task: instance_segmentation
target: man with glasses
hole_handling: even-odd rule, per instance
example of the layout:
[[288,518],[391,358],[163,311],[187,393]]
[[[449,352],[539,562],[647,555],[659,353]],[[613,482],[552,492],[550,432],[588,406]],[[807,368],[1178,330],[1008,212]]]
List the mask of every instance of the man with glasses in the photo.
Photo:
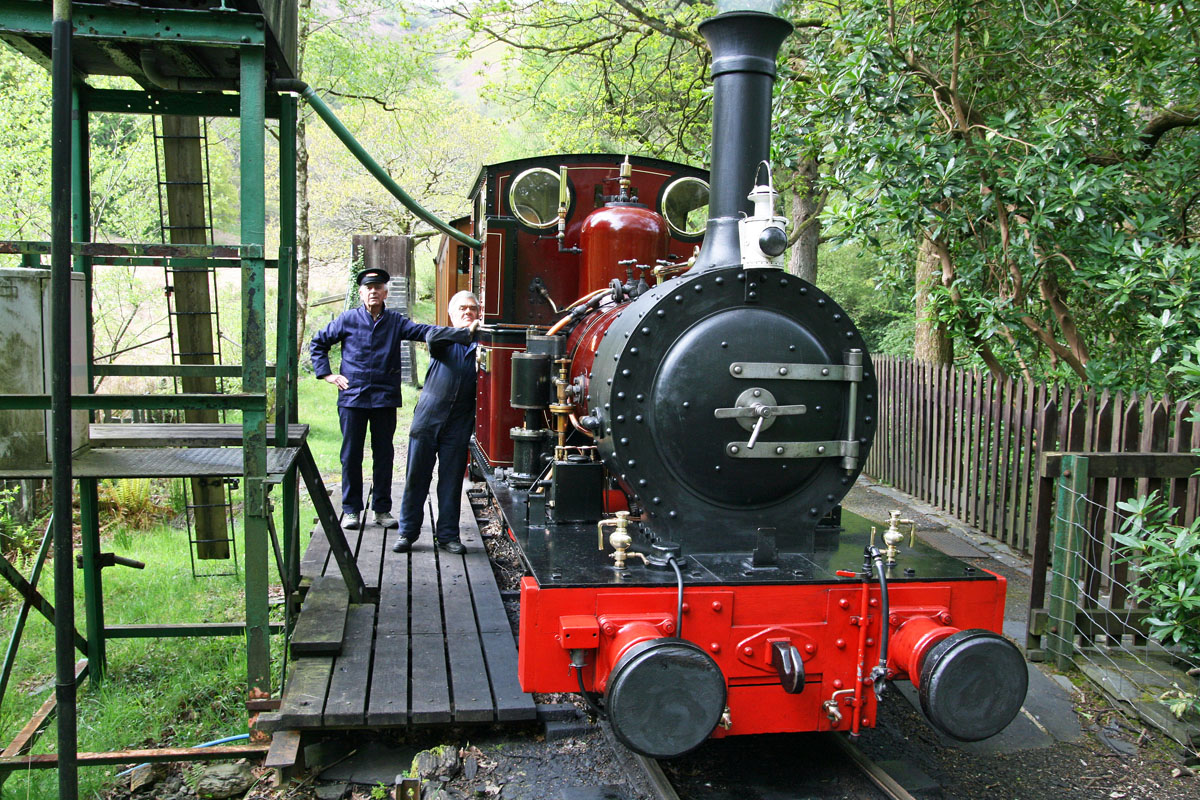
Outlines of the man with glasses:
[[[432,350],[453,343],[461,347],[471,343],[478,323],[472,326],[443,327],[413,322],[396,311],[385,308],[389,275],[381,268],[363,270],[357,278],[362,305],[342,314],[312,338],[310,349],[315,376],[337,387],[339,416],[343,440],[341,449],[343,525],[354,530],[367,524],[363,503],[362,464],[366,433],[369,426],[373,461],[371,506],[377,524],[386,530],[399,524],[391,512],[391,487],[394,450],[392,441],[397,419],[396,409],[401,405],[402,350],[400,343],[404,340],[426,341]],[[329,361],[329,348],[335,344],[341,345],[340,374],[333,374]]]
[[[458,555],[466,550],[460,541],[459,520],[462,487],[468,455],[468,444],[474,425],[476,398],[476,345],[444,338],[429,344],[430,364],[410,430],[405,490],[401,504],[399,537],[393,552],[408,552],[419,536],[423,518],[423,511],[436,461],[438,466],[437,513],[434,530],[437,547]],[[450,322],[455,329],[477,330],[481,308],[475,294],[462,290],[449,301],[448,309]]]

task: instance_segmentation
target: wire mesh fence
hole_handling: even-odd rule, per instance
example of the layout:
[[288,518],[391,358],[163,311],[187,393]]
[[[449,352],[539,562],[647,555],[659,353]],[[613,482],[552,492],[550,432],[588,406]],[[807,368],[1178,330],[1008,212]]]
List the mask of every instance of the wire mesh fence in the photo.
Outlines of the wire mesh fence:
[[1119,508],[1095,500],[1085,461],[1069,470],[1066,462],[1059,482],[1047,601],[1048,618],[1041,631],[1047,653],[1053,655],[1060,668],[1075,665],[1114,702],[1134,712],[1178,743],[1194,757],[1200,756],[1200,715],[1187,710],[1200,692],[1200,656],[1177,645],[1158,642],[1150,635],[1155,625],[1148,620],[1166,617],[1164,609],[1141,602],[1154,582],[1164,577],[1130,559],[1126,548],[1112,535],[1124,527],[1130,515]]

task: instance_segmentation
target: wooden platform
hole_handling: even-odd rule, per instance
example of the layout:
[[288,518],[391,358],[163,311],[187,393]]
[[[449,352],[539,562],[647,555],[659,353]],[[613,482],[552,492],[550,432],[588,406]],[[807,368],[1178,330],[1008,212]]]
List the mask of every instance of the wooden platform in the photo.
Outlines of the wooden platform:
[[[411,726],[428,724],[530,720],[536,718],[533,698],[521,690],[516,678],[517,654],[512,632],[470,504],[464,494],[460,527],[466,554],[454,555],[435,549],[428,518],[414,550],[406,555],[390,552],[398,534],[394,528],[385,532],[372,522],[363,530],[346,532],[368,590],[378,587],[378,605],[349,605],[344,614],[345,633],[337,655],[318,655],[324,644],[309,640],[300,648],[315,655],[295,654],[278,713],[260,716],[259,727],[265,731]],[[327,594],[330,581],[341,581],[337,565],[329,556],[324,534],[318,526],[302,562],[301,575]],[[330,619],[308,629],[335,625],[337,601],[327,598],[304,606],[297,624],[299,630],[307,613],[328,615]],[[398,510],[402,485],[393,486],[394,511]]]

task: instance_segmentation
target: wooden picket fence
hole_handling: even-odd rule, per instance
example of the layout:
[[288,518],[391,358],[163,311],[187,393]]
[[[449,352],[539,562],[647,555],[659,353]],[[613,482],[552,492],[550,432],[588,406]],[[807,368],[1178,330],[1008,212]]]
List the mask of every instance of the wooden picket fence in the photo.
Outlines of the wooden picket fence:
[[[1098,393],[1086,388],[1032,383],[1019,379],[994,380],[990,374],[881,355],[873,358],[879,385],[878,433],[864,469],[865,475],[908,493],[1019,551],[1032,552],[1035,539],[1048,537],[1052,501],[1039,481],[1038,460],[1041,453],[1057,451],[1120,453],[1144,452],[1187,453],[1200,446],[1200,425],[1189,421],[1200,406],[1159,397]],[[1116,501],[1159,487],[1171,504],[1180,508],[1179,521],[1189,525],[1200,509],[1200,478],[1142,478],[1136,481],[1109,479],[1094,495],[1107,507],[1108,522],[1115,524]]]

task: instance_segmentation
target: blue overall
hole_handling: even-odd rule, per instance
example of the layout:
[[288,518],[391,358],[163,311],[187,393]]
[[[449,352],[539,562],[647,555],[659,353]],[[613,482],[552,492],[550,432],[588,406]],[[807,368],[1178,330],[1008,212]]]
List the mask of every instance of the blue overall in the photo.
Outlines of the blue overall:
[[338,406],[343,440],[341,449],[343,510],[346,514],[362,512],[363,506],[362,462],[366,433],[370,427],[373,464],[371,508],[378,513],[391,511],[391,480],[394,456],[392,441],[396,425],[396,408],[401,405],[402,351],[400,343],[405,340],[423,340],[430,343],[451,342],[470,343],[470,331],[413,322],[394,310],[384,309],[378,318],[373,319],[365,307],[361,306],[342,314],[312,338],[310,349],[314,371],[319,380],[332,374],[328,354],[334,343],[341,346],[340,374],[348,380],[348,388],[339,391]]
[[468,445],[474,426],[476,398],[476,343],[463,344],[445,340],[436,343],[431,340],[429,346],[431,361],[409,434],[406,483],[399,516],[399,534],[412,542],[419,537],[435,462],[438,469],[437,503],[438,511],[434,526],[435,537],[439,542],[458,541],[462,486],[468,455]]

